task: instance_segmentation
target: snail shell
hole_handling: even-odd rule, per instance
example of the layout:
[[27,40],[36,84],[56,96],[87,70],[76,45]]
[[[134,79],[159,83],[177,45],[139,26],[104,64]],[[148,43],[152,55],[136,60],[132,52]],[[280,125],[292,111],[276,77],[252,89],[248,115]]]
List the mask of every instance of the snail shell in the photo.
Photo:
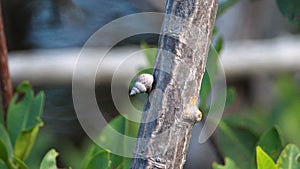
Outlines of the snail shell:
[[143,74],[139,75],[130,92],[130,96],[141,93],[149,93],[151,90],[154,79],[152,75],[150,74]]

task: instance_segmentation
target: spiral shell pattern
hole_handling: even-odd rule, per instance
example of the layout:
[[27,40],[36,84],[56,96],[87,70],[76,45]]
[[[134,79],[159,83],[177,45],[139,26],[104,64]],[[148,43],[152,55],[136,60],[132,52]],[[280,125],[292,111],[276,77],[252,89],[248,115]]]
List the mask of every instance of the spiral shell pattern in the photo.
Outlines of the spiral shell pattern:
[[151,90],[154,79],[152,75],[150,74],[143,74],[139,75],[130,92],[130,96],[141,93],[149,93]]

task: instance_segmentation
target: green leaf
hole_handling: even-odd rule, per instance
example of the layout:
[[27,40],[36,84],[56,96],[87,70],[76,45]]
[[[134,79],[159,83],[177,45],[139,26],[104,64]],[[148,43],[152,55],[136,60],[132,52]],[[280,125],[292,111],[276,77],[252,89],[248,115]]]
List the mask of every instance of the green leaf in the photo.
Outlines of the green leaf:
[[225,160],[225,164],[224,166],[216,163],[215,161],[213,164],[213,169],[239,169],[234,162],[234,161],[229,158],[226,157]]
[[226,101],[225,106],[228,107],[229,106],[235,101],[236,97],[237,93],[236,95],[236,90],[233,88],[231,87],[227,89]]
[[38,133],[39,129],[40,126],[37,126],[30,130],[24,131],[22,131],[22,132],[17,139],[14,150],[14,155],[18,158],[22,159],[20,160],[25,160],[29,154],[30,153],[35,141],[36,137]]
[[40,169],[58,169],[58,167],[56,165],[56,158],[58,155],[58,153],[53,149],[51,149],[51,150],[47,152],[47,153],[42,160],[40,167]]
[[[37,128],[43,126],[43,121],[42,123],[41,117],[44,101],[44,94],[45,93],[41,92],[35,97],[32,89],[28,82],[24,82],[18,86],[17,91],[13,98],[9,107],[7,121],[7,127],[12,143],[15,147],[15,149],[20,148],[20,144],[26,147],[22,148],[23,152],[19,152],[22,150],[18,150],[17,157],[19,157],[22,159],[27,156],[35,140],[36,135],[38,130]],[[24,95],[20,100],[19,95]],[[23,154],[22,157],[18,155]],[[26,146],[25,143],[29,143]]]
[[111,166],[113,168],[117,168],[121,167],[123,169],[122,165],[125,165],[123,164],[125,159],[126,158],[113,154],[112,155],[109,151],[105,150],[97,145],[94,145],[91,149],[89,153],[85,157],[83,165],[85,169],[86,169],[88,165],[91,165],[88,163],[91,163],[93,158],[98,154],[102,152],[110,153],[109,156],[110,154]]
[[283,143],[281,136],[277,127],[272,127],[271,129],[262,134],[262,135],[259,140],[257,144],[259,146],[275,161],[278,159],[280,153],[284,146]]
[[218,9],[217,16],[219,16],[229,9],[231,7],[236,4],[239,0],[220,0],[218,5]]
[[271,116],[267,119],[269,119],[270,123],[275,124],[279,126],[282,132],[283,137],[291,143],[296,144],[299,148],[300,144],[300,136],[299,132],[300,124],[300,103],[299,105],[300,95],[299,84],[295,77],[291,74],[283,74],[279,75],[276,79],[274,86],[274,96],[272,100],[272,106],[271,104],[272,109]]
[[206,110],[208,109],[207,105],[208,106],[207,100],[210,93],[215,80],[215,76],[217,75],[218,67],[218,54],[213,47],[211,47],[209,53],[206,64],[206,70],[204,74],[201,86],[200,93],[200,98],[201,96],[200,103],[200,107],[202,110]]
[[276,0],[277,4],[279,8],[279,9],[284,16],[287,17],[290,22],[294,24],[299,26],[300,22],[300,11],[299,9],[300,5],[300,1],[298,0],[287,0],[289,1],[283,0]]
[[101,132],[100,136],[99,137],[100,142],[107,143],[109,143],[109,145],[117,147],[116,149],[122,149],[123,145],[119,143],[123,141],[121,140],[116,140],[115,138],[111,137],[112,130],[115,130],[120,133],[123,134],[125,133],[125,124],[126,119],[122,116],[118,116],[109,122],[108,126],[104,127],[104,128]]
[[[97,146],[94,147],[87,156],[85,160],[84,161],[84,166],[92,165],[90,164],[89,164],[95,156],[100,156],[100,154],[98,153],[116,151],[120,153],[125,152],[123,153],[128,154],[128,152],[132,152],[134,147],[129,146],[129,145],[122,140],[122,138],[118,138],[118,137],[113,135],[112,133],[116,133],[111,130],[115,130],[118,132],[122,135],[124,135],[132,137],[136,137],[138,132],[139,124],[128,120],[122,116],[117,116],[103,129],[99,137],[100,146],[101,145],[105,145],[105,147],[110,147],[114,149],[112,150],[106,150],[101,147]],[[117,155],[110,153],[109,154],[109,158],[111,162],[110,166],[113,168],[120,169],[129,169],[131,158],[127,158]]]
[[115,149],[116,150],[121,150],[125,151],[124,153],[129,151],[132,152],[133,148],[134,147],[128,147],[128,145],[124,143],[124,141],[119,139],[123,139],[121,138],[115,138],[119,136],[116,136],[111,133],[115,133],[115,131],[119,132],[122,135],[124,135],[132,137],[136,137],[137,135],[139,124],[128,120],[122,116],[117,116],[110,122],[109,122],[108,126],[105,127],[100,134],[99,139],[99,143],[102,145],[106,145],[106,147],[111,147]]
[[208,71],[205,71],[202,81],[200,92],[200,102],[199,109],[205,114],[207,113],[209,109],[207,101],[209,95],[211,91],[211,87],[210,78],[207,72]]
[[6,130],[2,124],[0,124],[0,159],[2,159],[6,162],[7,160],[12,159],[13,155],[13,150],[9,136]]
[[277,161],[277,165],[278,169],[300,169],[300,153],[299,149],[296,145],[290,144],[288,144],[281,153]]
[[15,168],[12,163],[13,153],[12,145],[11,144],[8,133],[7,132],[2,124],[0,124],[0,169],[8,168],[11,169]]
[[221,34],[217,28],[214,28],[213,32],[212,43],[211,41],[212,46],[211,44],[212,49],[213,49],[217,52],[215,53],[220,53],[223,47],[224,40]]
[[111,164],[112,167],[115,168],[119,168],[121,167],[123,169],[124,167],[122,166],[126,165],[125,162],[126,164],[126,160],[127,158],[119,156],[114,154],[110,154],[110,159],[112,163]]
[[224,116],[223,121],[224,121],[232,127],[239,128],[245,128],[253,133],[258,136],[259,135],[263,132],[263,130],[266,126],[267,117],[259,111],[251,111],[253,112],[248,112],[241,114],[228,115]]
[[120,156],[110,153],[111,167],[114,169],[114,168],[119,169],[130,169],[130,166],[131,158],[128,158]]
[[209,71],[208,74],[210,77],[208,78],[211,78],[212,84],[214,84],[215,78],[218,73],[218,63],[219,53],[216,49],[211,46],[210,49],[206,64],[206,71]]
[[130,169],[131,160],[133,159],[130,158],[124,158],[123,162],[123,166],[122,164],[121,168],[118,169]]
[[260,148],[262,147],[257,146],[256,149],[256,155],[257,165],[257,169],[277,169],[277,167],[271,157]]
[[9,157],[8,152],[6,146],[2,141],[1,139],[0,142],[0,159],[5,160],[3,161],[8,161],[8,155]]
[[14,159],[14,160],[18,167],[18,169],[28,169],[27,165],[23,162],[25,161],[21,161],[23,160],[17,158],[16,156]]
[[208,97],[211,92],[212,87],[214,84],[215,78],[218,72],[218,63],[219,54],[222,48],[223,44],[223,39],[221,35],[219,33],[217,29],[214,29],[212,41],[212,46],[211,44],[206,64],[206,69],[203,78],[201,86],[200,95],[200,104],[199,106],[203,113],[206,113],[209,109]]
[[87,169],[107,169],[111,168],[112,162],[110,158],[110,153],[106,151],[100,151],[96,153],[91,159],[86,168]]
[[9,169],[3,160],[0,159],[0,169]]
[[250,169],[254,168],[255,164],[255,155],[254,153],[255,145],[258,139],[256,135],[252,133],[249,129],[240,127],[233,127],[228,124],[224,121],[221,121],[219,125],[219,143],[221,150],[225,156],[230,158],[236,162],[236,164],[239,168],[246,169]]

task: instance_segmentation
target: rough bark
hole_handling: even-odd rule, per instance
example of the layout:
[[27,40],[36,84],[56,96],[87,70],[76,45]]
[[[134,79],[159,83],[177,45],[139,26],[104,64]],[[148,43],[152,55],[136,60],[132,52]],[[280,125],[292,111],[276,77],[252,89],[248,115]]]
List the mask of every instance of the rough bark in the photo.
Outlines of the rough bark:
[[6,41],[3,23],[1,5],[1,0],[0,3],[0,89],[2,96],[2,100],[4,111],[4,120],[6,120],[6,115],[7,111],[10,101],[12,98],[12,86],[10,78],[8,66],[7,51]]
[[201,83],[205,68],[206,59],[208,54],[209,47],[217,10],[217,0],[168,0],[166,6],[166,14],[162,29],[153,73],[154,81],[153,88],[146,101],[138,134],[138,140],[136,144],[131,165],[131,169],[157,168],[174,169],[183,168],[185,161],[192,129],[195,123],[201,119],[201,113],[197,107],[198,100]]

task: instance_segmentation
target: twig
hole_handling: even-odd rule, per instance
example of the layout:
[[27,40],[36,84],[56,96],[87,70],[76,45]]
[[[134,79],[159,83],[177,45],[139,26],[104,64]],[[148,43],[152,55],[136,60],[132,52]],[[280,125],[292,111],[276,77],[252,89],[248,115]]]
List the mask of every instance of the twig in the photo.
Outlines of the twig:
[[[205,68],[206,59],[209,49],[210,41],[217,10],[217,0],[167,0],[166,11],[167,14],[164,21],[160,38],[153,72],[154,80],[152,92],[148,96],[142,116],[142,122],[139,129],[138,136],[139,139],[136,144],[131,163],[131,169],[163,169],[182,169],[185,163],[186,155],[191,135],[191,131],[195,123],[201,119],[201,114],[198,109],[197,104],[201,83]],[[156,117],[155,121],[152,117]]]
[[4,120],[6,124],[7,109],[8,111],[9,104],[12,98],[12,86],[10,77],[9,72],[8,65],[7,50],[5,34],[4,30],[2,14],[2,10],[1,1],[0,2],[0,90],[2,94],[2,100],[4,112]]

